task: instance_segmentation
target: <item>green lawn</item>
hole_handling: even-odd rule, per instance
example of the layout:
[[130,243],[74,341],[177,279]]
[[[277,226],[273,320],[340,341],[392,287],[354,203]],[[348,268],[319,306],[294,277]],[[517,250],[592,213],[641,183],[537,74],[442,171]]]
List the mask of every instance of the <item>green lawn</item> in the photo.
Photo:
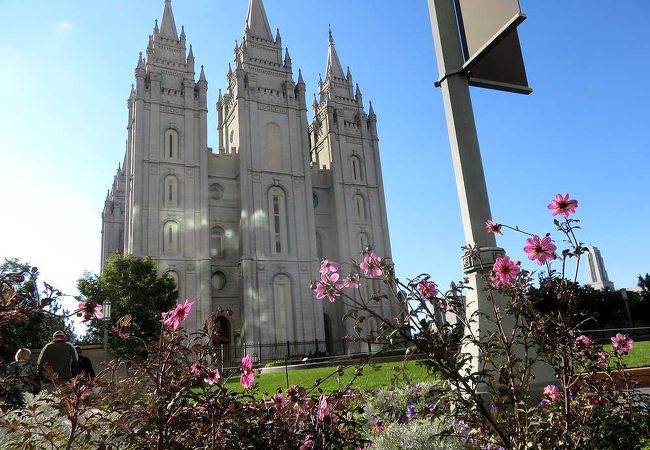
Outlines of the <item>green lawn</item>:
[[[365,366],[362,375],[356,378],[351,387],[357,390],[364,390],[368,391],[378,387],[389,386],[396,373],[395,369],[403,366],[403,362],[399,361]],[[316,379],[324,379],[336,371],[335,366],[309,369],[293,370],[288,370],[289,385],[300,385],[308,388],[314,385]],[[635,342],[632,351],[622,359],[629,368],[650,366],[650,341]],[[286,376],[283,370],[256,376],[260,394],[265,392],[274,393],[278,388],[286,389]],[[422,366],[418,365],[414,360],[406,365],[408,375],[413,383],[429,381],[435,378]],[[320,387],[323,391],[328,392],[334,391],[337,387],[336,374],[322,383]],[[348,367],[340,380],[342,386],[346,385],[352,378],[355,371],[355,367]],[[233,376],[227,385],[231,389],[237,392],[242,392],[238,376]],[[400,374],[398,377],[399,383],[406,384],[406,378]],[[606,345],[606,349],[611,352],[611,345]]]
[[[377,364],[372,366],[366,365],[363,369],[362,375],[356,378],[351,387],[357,390],[370,390],[384,386],[390,386],[395,373],[395,369],[404,366],[402,361]],[[301,385],[308,388],[314,385],[316,379],[324,379],[336,371],[336,367],[324,367],[310,369],[288,370],[289,385]],[[287,389],[285,370],[275,372],[262,374],[256,377],[259,387],[260,393],[268,392],[273,394],[278,388]],[[428,374],[426,368],[410,361],[406,366],[408,375],[413,383],[433,380],[433,376]],[[327,392],[337,389],[336,374],[320,384],[320,388]],[[344,387],[352,379],[356,368],[351,367],[346,369],[341,377],[341,386]],[[233,377],[227,385],[231,389],[238,392],[242,390],[238,378]],[[407,381],[400,373],[399,382],[403,384]]]
[[[623,361],[629,368],[642,367],[646,367],[650,366],[650,341],[640,341],[638,342],[634,342],[632,350],[629,354],[623,357]],[[608,352],[612,351],[611,344],[605,346]]]

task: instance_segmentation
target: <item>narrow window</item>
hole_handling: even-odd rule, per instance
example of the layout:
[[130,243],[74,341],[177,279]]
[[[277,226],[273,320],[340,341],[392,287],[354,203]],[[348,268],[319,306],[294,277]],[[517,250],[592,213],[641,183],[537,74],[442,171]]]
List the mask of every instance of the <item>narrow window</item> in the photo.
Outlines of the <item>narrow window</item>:
[[274,187],[269,190],[269,226],[271,245],[271,252],[277,254],[288,252],[287,226],[286,221],[286,203],[284,191],[278,187]]
[[170,221],[165,223],[163,227],[163,253],[178,253],[178,232],[179,228],[178,223]]
[[218,227],[211,228],[210,239],[210,251],[211,257],[220,257],[224,256],[223,251],[223,236],[224,234],[222,229]]
[[176,130],[170,128],[165,131],[163,143],[164,143],[164,157],[175,160],[178,159],[178,134]]
[[369,245],[369,243],[368,236],[364,233],[360,233],[359,236],[359,252],[362,253],[366,250]]
[[355,195],[354,199],[355,207],[356,217],[358,221],[365,221],[366,219],[365,201],[361,195]]
[[170,132],[169,139],[169,158],[173,158],[173,137],[171,133]]
[[351,171],[352,173],[352,177],[354,181],[362,181],[362,177],[361,166],[359,158],[356,156],[352,156],[350,160]]
[[293,314],[291,284],[289,277],[283,274],[278,274],[273,281],[273,291],[275,322],[275,329],[276,343],[284,342],[293,340]]
[[164,186],[164,191],[163,195],[164,201],[164,206],[172,208],[178,207],[178,183],[177,178],[173,175],[169,175],[165,177]]

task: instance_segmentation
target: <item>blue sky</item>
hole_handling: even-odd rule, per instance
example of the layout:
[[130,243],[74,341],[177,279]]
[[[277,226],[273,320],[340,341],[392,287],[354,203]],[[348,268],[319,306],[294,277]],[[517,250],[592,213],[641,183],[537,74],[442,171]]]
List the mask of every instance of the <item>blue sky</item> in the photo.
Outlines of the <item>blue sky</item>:
[[[529,79],[535,93],[525,96],[473,88],[472,97],[494,219],[541,233],[554,230],[546,205],[558,191],[579,199],[578,217],[584,222],[579,238],[600,248],[610,277],[618,287],[634,286],[637,274],[649,272],[648,251],[650,145],[648,141],[650,94],[645,85],[648,75],[650,4],[645,0],[618,2],[575,0],[570,2],[522,0],[522,8],[529,18],[518,28]],[[84,270],[99,270],[100,213],[118,163],[122,160],[126,136],[127,100],[139,51],[144,50],[155,19],[162,16],[163,0],[92,2],[65,0],[3,0],[0,23],[4,38],[0,41],[0,168],[4,211],[0,226],[0,257],[15,256],[41,267],[42,277],[70,294]],[[426,1],[346,1],[264,0],[272,29],[279,27],[284,45],[289,47],[295,70],[302,68],[309,94],[315,91],[319,72],[325,71],[328,23],[332,28],[342,66],[349,65],[366,101],[372,100],[378,123],[393,255],[402,277],[429,271],[441,286],[462,276],[459,258],[464,241],[440,90],[432,86],[438,76]],[[204,64],[209,86],[209,145],[216,148],[215,105],[218,89],[223,87],[235,39],[241,39],[247,6],[247,0],[173,0],[177,26],[185,25],[188,43],[192,43],[197,65]],[[523,259],[524,236],[508,235],[498,241],[514,258]]]

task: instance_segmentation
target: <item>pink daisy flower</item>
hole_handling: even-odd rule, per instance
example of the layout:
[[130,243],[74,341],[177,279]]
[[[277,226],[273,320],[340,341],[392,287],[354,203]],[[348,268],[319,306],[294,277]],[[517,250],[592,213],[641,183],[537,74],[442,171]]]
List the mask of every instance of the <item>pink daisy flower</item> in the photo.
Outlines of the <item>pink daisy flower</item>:
[[585,349],[590,347],[592,345],[593,341],[588,337],[584,335],[580,335],[575,339],[574,344],[577,348],[581,348]]
[[363,271],[365,276],[369,278],[377,278],[383,276],[383,270],[381,266],[382,259],[376,255],[372,249],[368,254],[365,255],[363,260],[359,266],[362,271]]
[[242,358],[241,365],[242,374],[240,377],[240,383],[245,389],[251,386],[254,380],[254,374],[252,360],[251,355],[246,355]]
[[339,263],[327,259],[323,259],[321,263],[320,269],[320,273],[323,274],[331,272],[338,272],[339,268]]
[[543,393],[544,400],[545,400],[549,403],[553,403],[559,400],[561,396],[559,389],[554,385],[548,385],[544,388]]
[[163,320],[164,325],[172,328],[176,330],[180,324],[182,322],[186,319],[190,312],[192,308],[193,302],[191,302],[186,298],[184,304],[178,304],[174,309],[162,314]]
[[82,302],[84,301],[78,303],[78,315],[83,316],[82,322],[87,322],[91,320],[96,319],[100,320],[104,318],[103,310],[103,306],[100,304],[94,304],[91,302]]
[[527,239],[527,244],[524,248],[524,250],[527,254],[529,259],[536,261],[538,265],[543,265],[548,260],[552,260],[556,258],[555,252],[557,248],[553,243],[550,236],[546,236],[543,238],[535,235]]
[[213,369],[207,370],[206,374],[204,378],[204,382],[205,382],[212,385],[218,383],[221,377],[220,373],[219,372],[217,368]]
[[511,285],[515,278],[521,271],[519,264],[519,261],[513,261],[507,256],[506,256],[496,258],[492,271],[493,275],[492,280],[493,284],[497,287],[502,286],[507,286]]
[[491,220],[487,220],[486,223],[486,228],[488,232],[500,235],[503,235],[502,231],[501,233],[502,224],[498,223],[499,222],[494,222]]
[[571,214],[574,214],[578,205],[578,201],[573,199],[569,199],[569,195],[568,193],[565,195],[557,194],[556,196],[547,207],[553,211],[553,216],[560,215],[567,217]]
[[417,285],[417,289],[422,296],[426,299],[430,299],[435,298],[438,294],[438,290],[437,286],[434,282],[427,280],[422,280]]
[[633,347],[633,340],[626,335],[620,334],[622,333],[618,333],[613,337],[611,338],[612,346],[616,352],[618,356],[628,353]]

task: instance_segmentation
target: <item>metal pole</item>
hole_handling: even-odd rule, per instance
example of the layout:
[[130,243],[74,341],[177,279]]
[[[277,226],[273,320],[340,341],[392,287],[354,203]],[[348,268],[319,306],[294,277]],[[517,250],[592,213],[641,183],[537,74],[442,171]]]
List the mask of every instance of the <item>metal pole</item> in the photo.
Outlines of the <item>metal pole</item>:
[[[480,252],[481,258],[480,262],[466,254],[462,256],[463,269],[469,281],[468,285],[471,289],[465,290],[466,317],[471,317],[477,310],[481,313],[473,324],[475,334],[486,336],[495,326],[485,319],[494,315],[485,291],[486,283],[483,273],[490,272],[495,258],[504,254],[503,249],[497,247],[494,235],[486,231],[485,222],[492,218],[471,100],[467,75],[460,70],[464,62],[456,14],[453,0],[428,0],[430,17],[432,27],[444,106],[466,243],[477,248]],[[549,368],[539,364],[535,370],[536,378],[532,387],[536,389],[553,378]],[[462,349],[473,356],[471,364],[474,370],[478,369],[479,355],[478,347],[467,346]],[[495,292],[493,296],[496,304],[505,304],[505,299]],[[504,329],[512,326],[506,315]]]
[[103,347],[104,357],[104,362],[105,364],[108,360],[108,327],[110,322],[108,320],[104,320],[104,338],[103,343],[104,349]]
[[[453,0],[428,0],[430,16],[433,32],[438,66],[449,137],[466,243],[479,249],[484,267],[490,271],[494,259],[504,251],[497,247],[494,235],[487,232],[485,222],[492,218],[472,106],[467,76],[459,71],[464,62]],[[465,291],[468,317],[477,309],[483,313],[491,313],[485,290],[485,284],[479,263],[468,256],[463,255],[463,268],[469,280],[469,289]],[[485,318],[479,317],[475,326],[483,333],[487,331],[484,326]],[[476,357],[478,357],[478,349],[465,349]]]

